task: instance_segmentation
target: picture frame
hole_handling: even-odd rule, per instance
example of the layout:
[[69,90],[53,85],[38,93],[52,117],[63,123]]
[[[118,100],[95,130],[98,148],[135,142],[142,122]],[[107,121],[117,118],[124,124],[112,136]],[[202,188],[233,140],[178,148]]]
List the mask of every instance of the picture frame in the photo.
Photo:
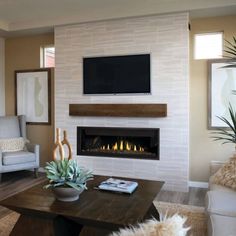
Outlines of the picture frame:
[[16,111],[16,115],[26,115],[26,120],[27,124],[40,125],[51,125],[51,68],[43,68],[42,69],[20,70],[15,70],[15,97]]
[[226,124],[218,118],[223,116],[229,119],[229,114],[228,110],[229,104],[236,104],[236,93],[234,95],[234,90],[236,91],[236,68],[229,68],[225,67],[233,60],[223,59],[216,59],[212,60],[208,60],[208,129],[227,128]]

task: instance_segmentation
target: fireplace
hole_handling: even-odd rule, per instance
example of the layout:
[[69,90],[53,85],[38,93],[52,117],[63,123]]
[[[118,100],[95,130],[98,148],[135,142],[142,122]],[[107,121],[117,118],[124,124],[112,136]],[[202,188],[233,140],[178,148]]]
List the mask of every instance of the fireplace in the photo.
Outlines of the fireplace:
[[143,128],[125,128],[103,127],[77,127],[77,155],[97,156],[101,156],[119,158],[131,158],[144,159],[159,160],[159,129]]

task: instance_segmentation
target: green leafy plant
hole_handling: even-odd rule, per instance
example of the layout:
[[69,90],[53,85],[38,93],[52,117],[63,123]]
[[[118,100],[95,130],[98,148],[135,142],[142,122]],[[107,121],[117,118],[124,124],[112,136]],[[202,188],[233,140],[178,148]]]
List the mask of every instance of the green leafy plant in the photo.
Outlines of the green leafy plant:
[[224,66],[224,68],[235,68],[236,66],[236,37],[233,37],[233,41],[231,42],[227,40],[225,40],[226,43],[225,48],[227,48],[223,51],[227,54],[224,57],[229,59],[233,61],[231,62],[229,62],[228,65]]
[[45,168],[47,177],[49,180],[49,184],[45,185],[44,188],[66,187],[70,187],[76,189],[80,191],[82,188],[82,190],[87,189],[86,184],[86,182],[93,179],[93,177],[92,172],[83,168],[79,166],[77,161],[75,160],[71,160],[65,159],[63,160],[54,161],[50,162],[47,162]]
[[[230,116],[230,118],[228,119],[222,116],[221,117],[217,116],[217,117],[227,125],[228,129],[221,128],[214,132],[212,133],[216,136],[213,136],[214,141],[223,141],[223,144],[227,143],[231,143],[235,144],[235,149],[236,147],[236,114],[234,110],[233,109],[231,104],[229,104],[229,108],[228,109]],[[225,40],[226,43],[225,48],[227,48],[223,51],[227,54],[223,57],[230,59],[231,61],[227,62],[227,65],[222,68],[236,68],[236,37],[233,37],[233,41],[231,42],[227,40]],[[236,91],[232,89],[232,93],[236,95]]]
[[[229,65],[227,65],[222,68],[236,68],[236,37],[233,37],[233,41],[231,42],[227,40],[225,40],[226,43],[225,48],[227,48],[223,51],[228,55],[226,55],[224,57],[229,59],[232,60],[227,63]],[[236,90],[232,90],[232,94],[236,95]]]
[[227,129],[221,128],[214,132],[212,133],[216,136],[213,136],[214,141],[223,141],[223,144],[228,143],[232,143],[236,145],[236,113],[233,109],[231,104],[229,104],[229,108],[228,108],[230,116],[230,119],[228,119],[222,116],[223,117],[217,117],[221,120],[227,125],[229,129]]

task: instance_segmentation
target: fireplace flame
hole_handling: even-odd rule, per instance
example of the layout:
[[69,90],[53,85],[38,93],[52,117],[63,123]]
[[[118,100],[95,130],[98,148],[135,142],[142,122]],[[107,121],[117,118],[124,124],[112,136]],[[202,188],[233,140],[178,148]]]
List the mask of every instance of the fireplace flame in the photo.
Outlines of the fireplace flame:
[[130,151],[139,152],[143,152],[145,151],[143,147],[139,146],[133,144],[128,142],[128,141],[121,140],[117,142],[116,141],[114,145],[110,146],[110,144],[104,145],[100,147],[101,150],[105,150],[122,151]]
[[112,149],[116,151],[117,149],[118,151],[118,145],[116,141],[115,145],[113,145]]
[[131,150],[131,146],[127,141],[126,146],[126,150],[130,151]]
[[123,151],[123,140],[121,140],[120,143],[120,150]]
[[142,148],[141,146],[139,149],[140,152],[143,152],[144,150],[143,146]]

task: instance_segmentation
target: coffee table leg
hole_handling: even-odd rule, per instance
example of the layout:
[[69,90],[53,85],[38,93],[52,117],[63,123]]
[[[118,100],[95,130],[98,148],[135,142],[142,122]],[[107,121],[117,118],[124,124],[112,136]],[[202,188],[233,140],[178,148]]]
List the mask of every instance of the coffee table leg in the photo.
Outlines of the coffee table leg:
[[47,218],[41,218],[33,216],[23,215],[21,215],[10,234],[10,236],[28,235],[39,236],[77,236],[79,235],[81,230],[82,230],[82,225],[80,225],[64,218],[59,216],[51,219]]
[[76,236],[80,235],[80,233],[83,227],[83,225],[81,225],[65,218],[60,216],[59,216],[55,218],[53,222],[54,224],[55,236]]
[[80,236],[106,236],[110,235],[113,231],[101,229],[91,227],[87,227],[85,226],[79,235]]
[[151,219],[153,217],[158,220],[160,220],[159,212],[157,210],[154,204],[152,202],[152,204],[149,209],[145,217],[145,219]]
[[43,219],[29,216],[25,215],[21,215],[17,222],[16,223],[11,233],[10,232],[10,236],[28,235],[32,235],[37,236],[39,235],[44,236],[50,236],[54,235],[54,233],[53,220],[47,219]]

